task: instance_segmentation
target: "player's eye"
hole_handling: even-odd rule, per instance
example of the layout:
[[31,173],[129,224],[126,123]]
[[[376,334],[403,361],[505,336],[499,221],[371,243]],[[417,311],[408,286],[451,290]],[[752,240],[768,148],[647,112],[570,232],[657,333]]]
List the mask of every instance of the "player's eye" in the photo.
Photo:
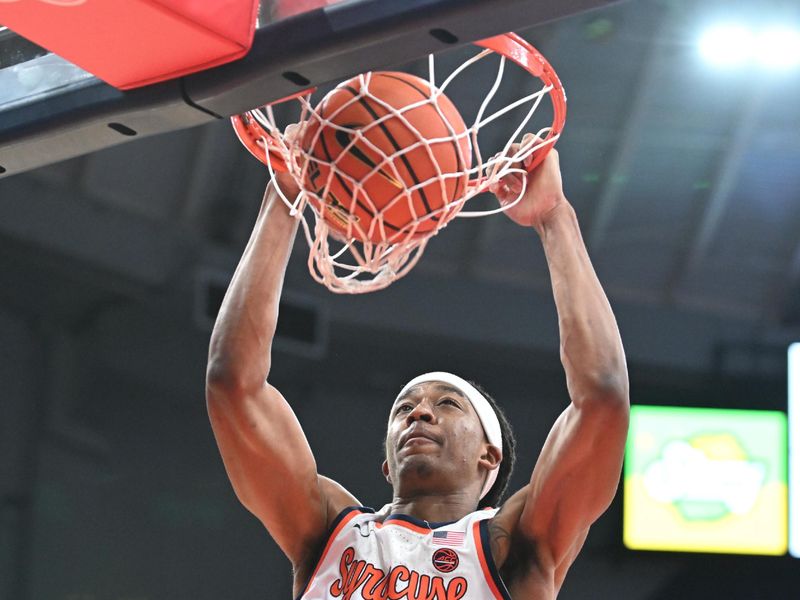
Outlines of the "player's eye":
[[453,398],[447,397],[442,397],[440,400],[440,404],[443,403],[449,404],[460,408],[460,404],[455,400]]
[[413,407],[409,404],[402,404],[395,408],[395,414],[399,414],[398,413],[410,411]]

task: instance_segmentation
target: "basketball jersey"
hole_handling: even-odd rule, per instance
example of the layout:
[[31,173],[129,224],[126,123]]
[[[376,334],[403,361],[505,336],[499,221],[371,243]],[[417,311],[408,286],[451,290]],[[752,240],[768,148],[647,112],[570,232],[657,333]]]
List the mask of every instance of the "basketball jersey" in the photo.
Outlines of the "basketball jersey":
[[488,520],[496,514],[497,509],[487,509],[471,513],[453,523],[429,523],[407,515],[394,514],[382,519],[370,508],[352,507],[344,510],[333,523],[331,533],[313,574],[298,600],[512,600],[498,573],[491,554],[488,531]]

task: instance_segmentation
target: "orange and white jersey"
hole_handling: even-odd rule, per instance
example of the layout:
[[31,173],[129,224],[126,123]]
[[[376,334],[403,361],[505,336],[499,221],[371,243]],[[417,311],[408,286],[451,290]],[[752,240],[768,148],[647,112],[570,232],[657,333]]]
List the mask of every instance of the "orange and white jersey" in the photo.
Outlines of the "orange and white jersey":
[[313,574],[298,600],[510,600],[510,596],[498,573],[491,554],[488,533],[488,520],[496,514],[497,508],[474,512],[453,523],[430,523],[405,515],[394,514],[383,518],[369,508],[353,507],[344,510],[334,522],[331,533]]

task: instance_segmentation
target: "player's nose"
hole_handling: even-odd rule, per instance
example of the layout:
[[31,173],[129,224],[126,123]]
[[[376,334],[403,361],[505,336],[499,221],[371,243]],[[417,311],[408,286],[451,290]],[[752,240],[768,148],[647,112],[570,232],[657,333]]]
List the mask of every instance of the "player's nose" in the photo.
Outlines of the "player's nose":
[[417,420],[421,420],[427,422],[432,422],[434,419],[434,414],[429,403],[425,399],[416,405],[407,415],[407,421],[409,424]]

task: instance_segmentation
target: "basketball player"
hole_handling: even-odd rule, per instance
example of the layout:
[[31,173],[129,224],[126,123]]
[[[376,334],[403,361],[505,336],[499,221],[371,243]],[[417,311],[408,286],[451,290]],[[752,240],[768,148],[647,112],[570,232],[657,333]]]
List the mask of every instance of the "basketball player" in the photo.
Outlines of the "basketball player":
[[[478,510],[480,506],[499,501],[513,461],[513,438],[502,414],[481,389],[450,373],[429,373],[409,382],[390,406],[383,472],[393,489],[393,501],[377,513],[363,507],[343,486],[321,475],[300,425],[284,397],[269,382],[270,354],[283,278],[297,226],[273,188],[277,183],[288,197],[299,192],[291,177],[280,175],[269,185],[256,225],[227,293],[212,336],[207,377],[207,407],[225,466],[239,500],[261,521],[293,565],[295,598],[311,599],[542,600],[555,598],[593,523],[605,511],[614,496],[620,472],[629,414],[627,370],[622,345],[612,311],[589,261],[574,212],[562,191],[558,153],[554,149],[530,176],[524,199],[506,213],[513,221],[538,233],[547,258],[559,320],[562,361],[571,402],[553,425],[528,483],[496,509]],[[515,198],[522,181],[511,176],[492,189],[502,204]]]

